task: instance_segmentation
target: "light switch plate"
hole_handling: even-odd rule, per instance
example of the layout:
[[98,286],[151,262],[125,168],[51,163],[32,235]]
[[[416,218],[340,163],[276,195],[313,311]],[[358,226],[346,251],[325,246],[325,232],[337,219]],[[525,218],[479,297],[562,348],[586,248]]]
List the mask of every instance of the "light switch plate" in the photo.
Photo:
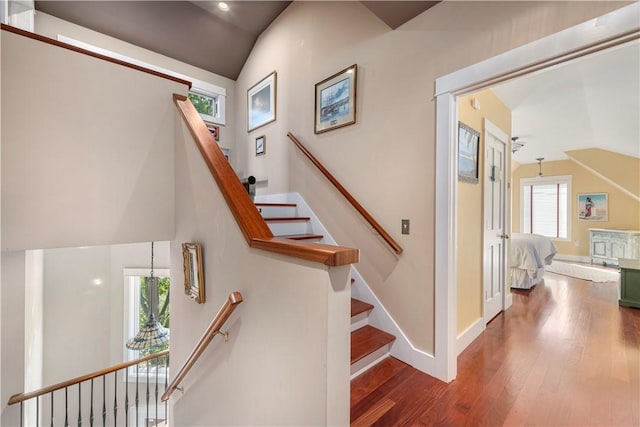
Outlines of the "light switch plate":
[[410,220],[408,219],[402,219],[402,229],[401,233],[406,235],[410,234]]

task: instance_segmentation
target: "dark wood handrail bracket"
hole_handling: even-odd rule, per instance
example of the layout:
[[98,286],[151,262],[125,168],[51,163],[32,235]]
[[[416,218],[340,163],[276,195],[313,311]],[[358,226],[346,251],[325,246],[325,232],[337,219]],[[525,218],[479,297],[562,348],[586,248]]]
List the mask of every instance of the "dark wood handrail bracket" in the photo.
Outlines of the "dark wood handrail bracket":
[[236,291],[231,293],[214,318],[200,339],[175,377],[165,391],[161,398],[162,402],[168,400],[172,393],[178,388],[182,381],[216,335],[220,333],[228,337],[225,333],[219,331],[231,315],[235,309],[237,305],[243,301],[241,293]]
[[193,84],[189,81],[150,69],[104,55],[47,37],[5,24],[0,24],[0,28],[4,31],[9,32],[61,48],[69,50],[119,65],[162,78],[186,85],[190,90]]
[[352,264],[359,262],[359,251],[356,249],[305,242],[294,242],[290,240],[275,238],[228,161],[211,135],[204,122],[189,99],[183,95],[174,94],[173,99],[180,112],[206,163],[226,201],[249,246],[255,248],[333,266]]
[[125,362],[82,376],[39,389],[35,391],[13,395],[8,401],[8,405],[12,405],[18,403],[65,388],[67,388],[88,380],[94,379],[147,361],[169,355],[170,350],[166,350],[128,362]]
[[286,134],[289,138],[302,152],[320,171],[352,205],[365,219],[383,239],[398,255],[402,253],[403,249],[391,236],[361,205],[340,183],[310,152],[290,131]]

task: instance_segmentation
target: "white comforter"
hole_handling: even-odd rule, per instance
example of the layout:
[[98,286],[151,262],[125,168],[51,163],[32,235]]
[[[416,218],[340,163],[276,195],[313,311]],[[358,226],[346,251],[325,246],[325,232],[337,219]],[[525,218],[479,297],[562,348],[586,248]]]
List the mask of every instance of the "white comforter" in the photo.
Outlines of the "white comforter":
[[526,270],[528,275],[532,278],[536,276],[540,269],[544,269],[544,265],[549,265],[557,251],[552,241],[547,237],[534,234],[529,234],[513,233],[511,241],[511,268]]

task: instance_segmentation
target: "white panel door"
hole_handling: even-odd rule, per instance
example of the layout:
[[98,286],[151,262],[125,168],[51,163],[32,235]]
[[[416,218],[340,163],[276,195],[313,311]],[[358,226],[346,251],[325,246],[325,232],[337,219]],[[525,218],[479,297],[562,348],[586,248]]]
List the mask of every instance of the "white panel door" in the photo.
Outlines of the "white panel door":
[[506,159],[507,135],[490,122],[485,119],[484,130],[485,151],[484,160],[484,174],[483,181],[484,185],[483,276],[483,300],[484,320],[486,324],[504,309],[504,297],[506,278],[506,241],[508,237],[506,233],[506,220],[505,216],[506,208]]

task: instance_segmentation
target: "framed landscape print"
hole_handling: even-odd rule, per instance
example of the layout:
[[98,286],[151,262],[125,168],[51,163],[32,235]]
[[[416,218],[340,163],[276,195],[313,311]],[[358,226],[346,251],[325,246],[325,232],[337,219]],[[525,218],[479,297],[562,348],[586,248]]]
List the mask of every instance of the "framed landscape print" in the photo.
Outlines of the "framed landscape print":
[[459,122],[458,131],[458,180],[463,182],[472,183],[478,183],[478,156],[480,133],[462,122]]
[[584,194],[578,194],[578,220],[595,221],[608,221],[608,193],[586,193]]
[[249,132],[276,120],[276,110],[277,74],[274,70],[273,72],[249,89],[247,95],[248,114],[247,116]]
[[357,65],[355,64],[320,82],[315,85],[315,133],[318,134],[356,123],[356,107]]

